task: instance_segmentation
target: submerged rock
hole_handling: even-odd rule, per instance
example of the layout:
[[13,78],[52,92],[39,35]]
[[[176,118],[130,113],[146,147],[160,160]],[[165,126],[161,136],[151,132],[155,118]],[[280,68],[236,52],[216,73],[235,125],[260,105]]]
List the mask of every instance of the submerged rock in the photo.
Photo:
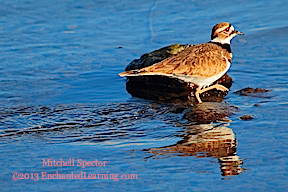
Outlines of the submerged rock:
[[254,116],[252,115],[244,115],[238,118],[241,120],[249,120],[254,119]]
[[227,117],[233,114],[234,114],[234,112],[238,111],[238,107],[232,106],[225,104],[213,102],[199,104],[189,108],[185,111],[183,118],[188,120],[192,122],[196,122],[200,124],[207,124],[213,122],[219,121],[223,121],[227,120]]
[[239,93],[241,95],[245,96],[252,95],[256,93],[259,93],[270,92],[270,90],[268,90],[260,88],[252,89],[254,88],[246,87],[248,88],[244,88],[240,90],[235,92],[235,93]]

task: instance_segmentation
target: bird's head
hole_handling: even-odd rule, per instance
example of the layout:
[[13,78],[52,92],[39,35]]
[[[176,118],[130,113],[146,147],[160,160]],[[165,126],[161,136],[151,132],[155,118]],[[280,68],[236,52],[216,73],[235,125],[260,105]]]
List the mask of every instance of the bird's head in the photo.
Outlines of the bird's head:
[[245,34],[239,31],[236,31],[232,25],[230,23],[226,22],[222,22],[215,25],[212,30],[211,37],[211,42],[215,42],[223,44],[230,44],[231,39],[237,35],[243,35]]

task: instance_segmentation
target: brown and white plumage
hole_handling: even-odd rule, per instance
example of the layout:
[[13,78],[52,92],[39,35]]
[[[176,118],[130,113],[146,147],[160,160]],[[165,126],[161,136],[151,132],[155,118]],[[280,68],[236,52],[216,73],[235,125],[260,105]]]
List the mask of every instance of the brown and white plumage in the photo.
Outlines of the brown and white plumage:
[[217,24],[213,27],[210,42],[189,47],[183,51],[175,55],[153,65],[137,70],[126,71],[119,74],[121,77],[128,76],[155,75],[161,75],[179,79],[185,82],[192,83],[198,85],[195,95],[199,103],[203,103],[198,95],[209,90],[215,88],[222,91],[228,91],[228,89],[221,85],[217,84],[207,88],[203,89],[201,88],[207,87],[220,78],[229,70],[231,63],[232,59],[232,55],[230,47],[230,42],[232,38],[238,34],[244,35],[242,33],[234,30],[234,27],[230,24],[226,22]]

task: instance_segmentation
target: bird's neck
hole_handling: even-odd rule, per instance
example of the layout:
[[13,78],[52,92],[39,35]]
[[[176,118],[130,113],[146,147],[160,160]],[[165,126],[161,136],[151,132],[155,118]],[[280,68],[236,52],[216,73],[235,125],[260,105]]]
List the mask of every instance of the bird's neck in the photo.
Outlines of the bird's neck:
[[226,49],[229,53],[233,52],[231,51],[230,42],[229,44],[225,43],[225,44],[217,42],[215,42],[211,40],[210,43],[213,43],[223,48],[224,49]]
[[224,44],[230,44],[231,39],[227,38],[223,39],[221,39],[217,37],[211,40],[211,42],[212,42]]

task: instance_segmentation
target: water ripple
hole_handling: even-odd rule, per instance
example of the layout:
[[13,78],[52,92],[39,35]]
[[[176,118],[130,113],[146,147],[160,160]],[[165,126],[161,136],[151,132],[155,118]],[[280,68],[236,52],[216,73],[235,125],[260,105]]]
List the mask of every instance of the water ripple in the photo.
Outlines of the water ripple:
[[7,141],[15,140],[24,135],[28,135],[34,138],[40,139],[45,136],[45,140],[54,143],[59,143],[83,141],[100,142],[112,140],[122,140],[128,138],[132,140],[144,137],[157,138],[163,137],[162,131],[167,130],[170,120],[177,118],[177,115],[172,117],[168,115],[170,110],[167,106],[163,106],[156,104],[145,105],[139,103],[135,104],[122,103],[120,104],[94,105],[57,105],[53,107],[47,106],[31,107],[23,107],[5,108],[0,112],[1,126],[0,136]]

